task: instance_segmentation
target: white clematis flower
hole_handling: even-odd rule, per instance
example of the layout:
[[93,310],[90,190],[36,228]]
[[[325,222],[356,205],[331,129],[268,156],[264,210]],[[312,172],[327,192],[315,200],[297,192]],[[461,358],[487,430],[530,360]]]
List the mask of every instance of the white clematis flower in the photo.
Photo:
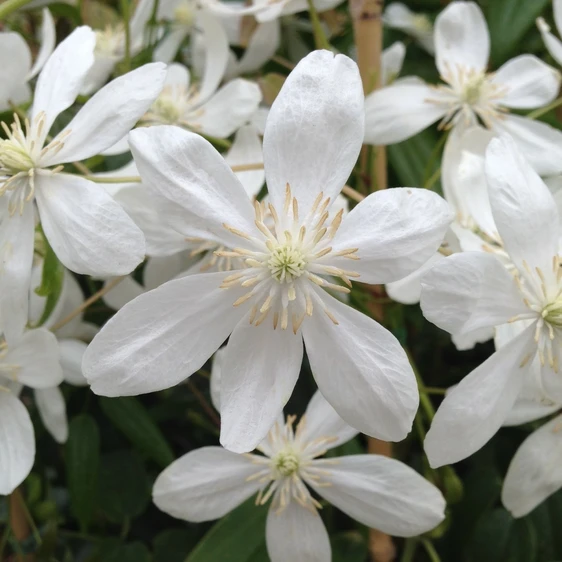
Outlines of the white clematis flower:
[[[513,140],[507,136],[490,141],[486,157],[486,171],[491,208],[496,227],[513,268],[511,274],[497,256],[484,252],[467,252],[451,256],[434,266],[424,277],[421,304],[425,317],[455,335],[510,322],[516,325],[523,323],[517,336],[504,345],[449,393],[439,408],[425,442],[425,448],[432,466],[439,466],[466,458],[486,443],[505,421],[523,387],[525,379],[536,373],[536,383],[543,395],[555,402],[562,401],[562,376],[560,372],[562,335],[560,318],[562,286],[562,273],[559,255],[559,219],[557,207],[549,190],[517,149]],[[533,369],[534,357],[538,357],[540,368]]]
[[[352,278],[375,284],[403,277],[426,261],[436,250],[452,217],[446,201],[428,190],[409,188],[386,190],[370,195],[342,220],[343,209],[329,223],[330,207],[353,169],[363,141],[363,93],[357,66],[347,57],[317,50],[302,60],[288,78],[269,112],[264,139],[264,159],[270,205],[252,202],[224,160],[202,137],[175,127],[139,128],[130,134],[130,146],[144,181],[184,209],[187,218],[196,216],[199,227],[231,249],[219,255],[244,260],[246,267],[228,272],[200,274],[169,282],[129,303],[111,319],[93,341],[84,358],[84,372],[95,393],[106,395],[131,395],[172,387],[199,369],[230,335],[222,391],[222,445],[239,453],[251,450],[263,439],[292,393],[302,362],[303,338],[319,389],[347,423],[368,434],[395,441],[408,433],[419,402],[415,379],[405,353],[393,335],[371,319],[329,295],[324,288],[348,293]],[[344,286],[332,282],[334,277],[342,279]]]
[[295,415],[278,420],[258,449],[261,454],[236,454],[219,447],[206,447],[192,451],[175,461],[158,476],[153,489],[153,499],[158,508],[175,517],[194,522],[212,520],[223,516],[257,493],[256,505],[264,505],[272,498],[267,517],[266,540],[268,553],[272,562],[285,562],[300,560],[327,562],[331,561],[331,549],[328,535],[318,511],[322,506],[311,494],[308,487],[353,518],[366,525],[395,536],[414,536],[434,528],[444,519],[445,501],[438,489],[406,465],[396,460],[377,455],[354,455],[324,459],[319,458],[329,450],[351,439],[358,432],[345,424],[317,391],[295,429]]
[[421,46],[431,54],[435,52],[433,33],[433,26],[431,20],[424,14],[418,14],[411,11],[405,4],[398,2],[394,2],[386,7],[383,16],[383,23],[388,27],[400,30],[410,35],[419,42]]
[[27,318],[28,289],[32,265],[36,206],[43,231],[60,261],[69,269],[78,273],[94,275],[121,275],[132,271],[144,257],[144,238],[141,231],[104,189],[80,177],[61,173],[65,163],[82,160],[97,154],[117,141],[134,125],[160,92],[165,76],[165,68],[160,62],[146,65],[111,82],[88,101],[66,128],[52,140],[48,140],[48,133],[57,116],[72,104],[93,61],[94,33],[88,27],[79,27],[58,46],[45,65],[39,77],[30,117],[23,124],[17,116],[10,128],[2,123],[8,139],[0,141],[0,254],[6,265],[0,273],[0,315],[7,340],[22,330]]
[[437,18],[435,28],[436,64],[444,84],[433,87],[420,80],[405,80],[369,94],[366,99],[366,129],[365,142],[369,144],[393,144],[409,138],[441,119],[441,128],[453,128],[447,145],[465,129],[480,122],[496,133],[510,133],[541,176],[562,172],[562,133],[547,124],[508,113],[511,108],[528,109],[544,106],[556,98],[560,85],[560,73],[532,55],[521,55],[509,61],[494,73],[486,73],[490,48],[489,34],[482,10],[473,2],[455,1],[448,5]]
[[28,475],[33,465],[35,454],[35,440],[33,426],[26,408],[17,396],[24,385],[36,389],[46,389],[57,385],[62,381],[63,375],[59,360],[59,352],[55,336],[45,329],[41,328],[19,334],[9,346],[6,341],[0,341],[0,495],[10,494]]
[[34,64],[32,64],[32,55],[28,45],[20,34],[8,31],[0,32],[0,111],[10,110],[11,104],[16,105],[26,102],[33,96],[28,82],[37,75],[54,49],[56,40],[55,24],[49,10],[45,8],[42,12],[43,19],[40,34],[40,48]]
[[[560,66],[562,64],[562,42],[552,34],[549,26],[542,17],[537,19],[537,26],[540,32],[547,50]],[[553,0],[553,7],[554,19],[559,35],[562,35],[562,0]]]

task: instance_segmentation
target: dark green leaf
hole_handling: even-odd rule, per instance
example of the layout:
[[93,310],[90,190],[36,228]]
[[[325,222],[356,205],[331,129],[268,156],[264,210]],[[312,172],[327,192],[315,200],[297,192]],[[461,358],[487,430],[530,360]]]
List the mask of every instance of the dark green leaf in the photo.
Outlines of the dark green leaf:
[[102,457],[101,464],[99,486],[99,504],[101,509],[110,521],[120,523],[127,518],[133,518],[143,513],[150,501],[150,482],[141,458],[133,452],[127,451],[119,451]]
[[100,440],[98,428],[93,418],[88,415],[80,415],[72,420],[69,427],[69,436],[66,448],[66,465],[71,506],[73,512],[80,524],[81,530],[86,531],[93,518],[97,502],[100,453]]
[[156,536],[153,542],[153,549],[154,551],[153,562],[183,562],[194,546],[196,541],[194,530],[186,527],[185,529],[169,529]]
[[139,542],[135,542],[127,545],[121,545],[115,548],[103,557],[103,562],[150,562],[151,558],[148,548],[143,544]]
[[244,562],[255,561],[254,556],[262,549],[265,542],[265,522],[268,510],[268,506],[256,506],[253,497],[216,523],[203,538],[185,562]]
[[139,449],[162,467],[166,467],[175,459],[170,447],[160,431],[140,401],[132,397],[123,397],[121,398],[101,398],[100,402],[102,410],[118,429]]
[[368,548],[366,540],[364,538],[359,532],[351,531],[352,532],[339,533],[331,538],[332,554],[332,562],[365,562],[368,554]]

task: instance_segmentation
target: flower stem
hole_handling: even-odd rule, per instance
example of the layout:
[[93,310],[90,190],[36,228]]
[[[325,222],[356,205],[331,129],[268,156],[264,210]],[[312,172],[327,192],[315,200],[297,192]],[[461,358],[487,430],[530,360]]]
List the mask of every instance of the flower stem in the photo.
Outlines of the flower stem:
[[400,562],[413,562],[415,553],[418,545],[420,541],[415,537],[406,539],[404,544],[404,548]]
[[547,106],[537,109],[526,115],[530,119],[536,119],[556,108],[562,105],[562,97],[560,97]]
[[330,50],[330,44],[327,38],[323,28],[315,6],[312,0],[307,0],[309,8],[309,12],[312,25],[315,44],[316,49],[325,49]]
[[220,428],[220,419],[213,407],[209,403],[201,392],[197,387],[190,377],[186,382],[187,385],[198,401],[208,417],[214,425]]
[[441,560],[436,550],[431,541],[427,539],[423,538],[422,537],[421,542],[429,557],[431,562],[441,562]]
[[0,19],[3,19],[15,11],[21,8],[27,4],[31,2],[31,0],[5,0],[0,6]]

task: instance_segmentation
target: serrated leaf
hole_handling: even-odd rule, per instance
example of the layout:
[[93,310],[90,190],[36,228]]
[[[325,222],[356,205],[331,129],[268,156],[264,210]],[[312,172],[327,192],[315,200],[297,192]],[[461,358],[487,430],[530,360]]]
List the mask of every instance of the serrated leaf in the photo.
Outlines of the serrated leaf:
[[185,562],[256,562],[255,556],[262,550],[265,543],[265,523],[269,506],[256,506],[253,498],[251,498],[222,519],[206,534]]
[[97,504],[100,455],[100,442],[99,431],[94,419],[88,415],[80,415],[72,420],[69,426],[69,435],[66,447],[66,466],[71,508],[78,521],[83,532],[87,530],[93,518]]
[[488,5],[486,13],[491,37],[491,56],[494,68],[496,68],[513,56],[520,54],[519,49],[521,41],[525,35],[535,24],[536,19],[550,3],[550,0],[491,0]]
[[126,519],[135,517],[143,513],[150,501],[150,482],[141,458],[132,451],[118,451],[102,456],[101,463],[99,485],[99,506],[109,520],[116,523],[120,523]]
[[164,437],[140,401],[133,397],[109,398],[101,397],[100,402],[101,408],[105,414],[120,431],[142,452],[153,460],[163,468],[167,467],[175,458],[171,449]]

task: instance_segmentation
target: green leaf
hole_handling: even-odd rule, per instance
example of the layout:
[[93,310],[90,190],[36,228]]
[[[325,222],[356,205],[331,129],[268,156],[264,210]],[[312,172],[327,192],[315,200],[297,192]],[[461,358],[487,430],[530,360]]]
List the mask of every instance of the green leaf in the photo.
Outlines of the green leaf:
[[119,451],[102,456],[99,484],[99,506],[109,520],[116,523],[121,523],[127,518],[133,518],[143,513],[150,501],[150,482],[141,458],[135,452],[125,451]]
[[491,38],[491,56],[494,68],[499,66],[510,58],[519,53],[520,43],[527,32],[534,27],[536,19],[550,3],[550,0],[490,0],[487,9],[487,17]]
[[255,557],[265,543],[265,523],[269,506],[256,506],[253,498],[251,498],[222,519],[206,534],[185,562],[258,562]]
[[80,415],[72,420],[69,427],[69,436],[66,447],[66,464],[68,484],[72,511],[78,520],[82,531],[86,531],[93,518],[98,496],[98,483],[100,456],[100,440],[98,428],[93,418],[88,415]]
[[64,267],[50,246],[45,236],[43,235],[45,247],[45,254],[43,264],[42,277],[40,286],[35,289],[38,296],[46,297],[45,307],[37,325],[42,326],[52,313],[58,301],[63,289],[65,271]]
[[183,529],[169,529],[157,535],[153,541],[153,562],[183,562],[194,546],[196,542],[196,529],[187,527]]
[[121,545],[114,548],[103,556],[103,562],[150,562],[151,558],[150,552],[144,544],[139,542],[129,544]]
[[141,451],[163,468],[167,467],[174,459],[174,455],[168,443],[140,401],[134,397],[111,398],[101,397],[100,402],[102,410],[115,426]]
[[338,533],[331,538],[332,554],[332,562],[365,562],[368,555],[368,547],[365,539],[358,531],[349,531],[351,532]]

